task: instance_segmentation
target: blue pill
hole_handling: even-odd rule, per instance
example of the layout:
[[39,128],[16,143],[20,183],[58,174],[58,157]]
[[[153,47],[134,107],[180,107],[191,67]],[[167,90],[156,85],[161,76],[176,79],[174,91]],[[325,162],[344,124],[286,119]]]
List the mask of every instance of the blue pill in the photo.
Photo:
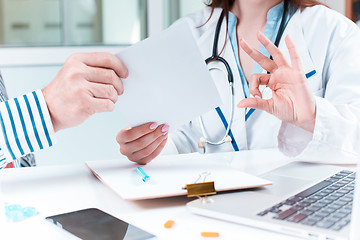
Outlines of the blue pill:
[[35,208],[31,207],[26,207],[22,209],[22,212],[25,217],[31,217],[37,215],[37,212]]
[[16,211],[8,211],[7,216],[9,220],[15,222],[20,221],[25,219],[24,215],[23,215],[22,211],[14,210]]
[[6,210],[11,211],[18,211],[22,209],[20,205],[7,205],[5,208]]

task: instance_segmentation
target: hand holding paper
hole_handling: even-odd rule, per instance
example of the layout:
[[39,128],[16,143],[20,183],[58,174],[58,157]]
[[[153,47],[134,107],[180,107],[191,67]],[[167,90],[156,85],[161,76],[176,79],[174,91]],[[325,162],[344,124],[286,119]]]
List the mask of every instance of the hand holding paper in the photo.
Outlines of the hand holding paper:
[[140,164],[146,164],[159,155],[166,143],[169,126],[176,128],[215,108],[221,104],[220,97],[189,26],[187,22],[181,22],[165,31],[161,34],[143,41],[129,48],[118,54],[129,70],[129,77],[124,80],[124,94],[119,98],[118,105],[124,116],[132,127],[122,130],[117,137],[121,153],[131,160]]

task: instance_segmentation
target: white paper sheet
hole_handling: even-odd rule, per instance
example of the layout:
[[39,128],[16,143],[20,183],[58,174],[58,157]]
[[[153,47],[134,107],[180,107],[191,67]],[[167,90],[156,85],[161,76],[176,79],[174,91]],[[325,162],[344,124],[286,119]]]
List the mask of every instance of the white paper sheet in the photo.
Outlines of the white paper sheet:
[[223,104],[203,58],[198,47],[189,25],[185,20],[175,25],[158,35],[147,39],[124,50],[117,55],[125,64],[129,71],[129,77],[124,80],[124,94],[120,96],[117,105],[130,126],[137,126],[149,122],[156,122],[159,124],[167,123],[172,127],[177,127]]
[[[191,183],[207,181],[214,181],[216,191],[223,191],[240,189],[270,185],[270,181],[247,174],[231,167],[224,161],[219,160],[215,161],[206,157],[205,155],[196,154],[171,155],[158,157],[149,164],[145,166],[141,166],[144,171],[150,176],[150,180],[146,182],[142,182],[142,178],[136,171],[137,165],[124,159],[120,160],[94,161],[85,163],[89,168],[102,182],[124,199],[131,200],[135,200],[159,198],[175,196],[186,195],[187,191],[182,188]],[[206,172],[210,173],[204,180],[205,173],[199,180],[199,175]]]

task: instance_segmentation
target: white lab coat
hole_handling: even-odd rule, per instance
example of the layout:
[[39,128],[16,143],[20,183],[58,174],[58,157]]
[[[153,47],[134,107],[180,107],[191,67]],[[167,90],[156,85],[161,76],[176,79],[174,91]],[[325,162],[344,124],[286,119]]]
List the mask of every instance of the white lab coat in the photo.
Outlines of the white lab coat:
[[[234,117],[231,129],[240,150],[260,149],[277,147],[286,154],[304,160],[322,162],[348,162],[356,159],[360,150],[360,30],[355,24],[340,14],[323,6],[314,6],[296,12],[290,20],[280,41],[279,48],[290,62],[289,56],[284,40],[286,35],[290,35],[295,44],[303,65],[304,74],[316,69],[316,74],[308,79],[308,84],[316,99],[316,122],[314,134],[282,121],[265,112],[257,110],[245,124],[245,110],[235,108]],[[184,18],[192,27],[204,59],[208,58],[212,51],[215,28],[222,9],[216,9],[210,21],[202,27],[210,15],[210,8],[205,8],[204,10]],[[188,153],[198,151],[198,142],[202,135],[198,120],[194,120],[178,129],[172,129],[164,153]],[[222,55],[228,62],[234,75],[235,105],[244,98],[242,85],[231,45],[227,36],[227,43]],[[214,69],[211,73],[223,101],[221,108],[225,116],[229,121],[230,107],[230,98],[227,81],[222,72]],[[204,123],[208,134],[212,140],[217,140],[223,136],[225,132],[224,126],[215,110],[214,110],[203,115]],[[207,146],[207,153],[234,151],[230,142],[219,146]],[[219,40],[219,50],[223,47],[226,31],[226,23],[224,19]],[[218,68],[223,66],[216,63],[211,63]]]

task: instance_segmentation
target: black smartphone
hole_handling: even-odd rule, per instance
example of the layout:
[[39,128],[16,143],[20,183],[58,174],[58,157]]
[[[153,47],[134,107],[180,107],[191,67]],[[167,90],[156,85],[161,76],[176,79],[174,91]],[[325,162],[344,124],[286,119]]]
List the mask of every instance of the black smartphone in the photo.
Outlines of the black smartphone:
[[98,209],[92,208],[66,213],[58,215],[46,217],[47,220],[49,220],[56,225],[64,229],[73,234],[81,239],[86,240],[153,240],[157,239],[155,236],[147,232],[127,223],[108,214]]

